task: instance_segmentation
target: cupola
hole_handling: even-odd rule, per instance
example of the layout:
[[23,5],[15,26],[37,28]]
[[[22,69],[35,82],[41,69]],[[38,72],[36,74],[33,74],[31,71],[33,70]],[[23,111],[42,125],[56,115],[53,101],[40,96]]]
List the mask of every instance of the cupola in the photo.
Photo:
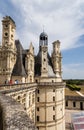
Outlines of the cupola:
[[44,32],[42,32],[39,37],[39,46],[47,46],[48,44],[48,35]]

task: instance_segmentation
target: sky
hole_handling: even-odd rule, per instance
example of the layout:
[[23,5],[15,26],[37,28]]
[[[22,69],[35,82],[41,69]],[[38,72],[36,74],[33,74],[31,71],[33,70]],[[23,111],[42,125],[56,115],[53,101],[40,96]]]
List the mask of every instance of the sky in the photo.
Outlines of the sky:
[[61,43],[61,50],[63,58],[62,59],[62,69],[63,73],[62,75],[63,79],[84,79],[84,0],[0,0],[0,44],[2,40],[2,19],[7,15],[11,17],[14,20],[16,24],[16,39],[19,39],[24,49],[28,49],[30,44],[30,42],[32,42],[35,49],[35,53],[36,55],[38,51],[39,41],[39,36],[42,31],[43,33],[43,30],[47,33],[48,37],[48,50],[51,55],[52,51],[52,43],[57,40],[59,40]]

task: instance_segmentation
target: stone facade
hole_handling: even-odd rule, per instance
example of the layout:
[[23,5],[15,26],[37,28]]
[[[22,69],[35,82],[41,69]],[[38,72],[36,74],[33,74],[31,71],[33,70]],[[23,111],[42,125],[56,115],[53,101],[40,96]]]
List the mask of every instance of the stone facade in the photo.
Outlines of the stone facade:
[[65,116],[64,118],[65,112],[65,102],[64,93],[65,83],[63,83],[62,79],[61,62],[61,58],[62,58],[60,50],[60,41],[58,40],[54,42],[53,43],[53,51],[51,57],[48,51],[48,35],[44,32],[41,33],[39,37],[39,50],[37,55],[35,56],[34,52],[34,48],[31,42],[30,45],[29,49],[24,50],[19,40],[15,40],[14,38],[15,26],[16,28],[15,23],[12,19],[11,17],[7,16],[2,20],[3,25],[2,40],[2,45],[0,48],[0,82],[1,84],[5,83],[5,85],[1,85],[0,90],[1,88],[1,92],[13,98],[17,101],[21,103],[29,116],[35,123],[36,127],[37,126],[38,130],[65,130]]
[[37,96],[36,94],[37,99],[36,104],[36,125],[39,129],[40,130],[56,130],[54,129],[60,130],[58,129],[63,130],[65,130],[65,113],[64,106],[65,108],[64,104],[65,106],[64,100],[65,102],[64,95],[64,91],[63,84],[61,83],[52,83],[48,84],[50,83],[43,85],[45,84],[40,83],[42,84],[39,84],[39,89],[37,91]]
[[66,109],[75,110],[84,110],[84,97],[83,97],[79,95],[77,96],[66,96],[65,99],[66,100],[65,105],[66,105]]

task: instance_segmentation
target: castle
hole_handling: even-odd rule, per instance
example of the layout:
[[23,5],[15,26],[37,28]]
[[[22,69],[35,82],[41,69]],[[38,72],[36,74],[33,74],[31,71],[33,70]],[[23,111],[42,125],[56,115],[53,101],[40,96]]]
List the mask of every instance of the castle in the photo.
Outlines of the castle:
[[32,97],[32,102],[36,102],[35,103],[33,107],[31,107],[31,97],[28,92],[27,95],[26,102],[27,102],[25,107],[29,115],[32,119],[31,115],[33,111],[33,116],[36,127],[37,125],[38,130],[65,130],[65,107],[64,109],[65,104],[64,89],[65,85],[62,80],[61,61],[62,58],[60,50],[60,41],[58,40],[52,43],[53,47],[53,51],[50,57],[48,50],[48,36],[44,31],[40,34],[39,39],[39,50],[37,55],[35,57],[34,52],[34,48],[32,43],[30,43],[30,45],[29,49],[23,49],[23,48],[19,40],[15,40],[15,32],[16,26],[14,20],[9,16],[7,16],[3,18],[2,23],[2,28],[3,26],[2,33],[2,44],[0,47],[0,84],[22,84],[27,83],[32,84],[36,83],[37,85],[37,90],[36,88],[34,92],[31,85],[31,93],[33,90],[34,94]]

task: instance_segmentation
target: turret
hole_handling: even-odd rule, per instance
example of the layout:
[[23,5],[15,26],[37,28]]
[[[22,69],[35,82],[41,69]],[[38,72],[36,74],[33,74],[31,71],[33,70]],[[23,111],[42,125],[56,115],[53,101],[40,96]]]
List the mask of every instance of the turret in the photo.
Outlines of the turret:
[[15,30],[16,26],[14,21],[13,20],[10,16],[7,16],[3,18],[2,23],[2,45],[0,51],[1,56],[0,59],[1,59],[0,62],[1,62],[0,67],[1,68],[0,72],[2,75],[3,82],[2,80],[3,83],[5,80],[9,80],[9,82],[12,77],[11,74],[12,74],[13,68],[16,62],[16,57],[17,53],[16,53],[15,38]]
[[48,61],[47,57],[48,49],[48,37],[46,33],[44,32],[43,31],[40,35],[39,42],[39,50],[41,53],[41,77],[47,77],[48,75]]
[[28,78],[27,77],[27,82],[34,82],[34,48],[31,42],[30,45],[25,61],[25,65]]
[[13,20],[10,16],[7,16],[3,18],[2,22],[3,26],[2,33],[2,46],[8,46],[6,47],[10,46],[10,48],[14,49],[15,47],[15,30],[16,26],[14,21]]
[[54,42],[53,43],[53,48],[52,59],[53,69],[56,76],[57,77],[61,77],[61,60],[62,56],[61,58],[60,45],[60,41],[58,40]]

